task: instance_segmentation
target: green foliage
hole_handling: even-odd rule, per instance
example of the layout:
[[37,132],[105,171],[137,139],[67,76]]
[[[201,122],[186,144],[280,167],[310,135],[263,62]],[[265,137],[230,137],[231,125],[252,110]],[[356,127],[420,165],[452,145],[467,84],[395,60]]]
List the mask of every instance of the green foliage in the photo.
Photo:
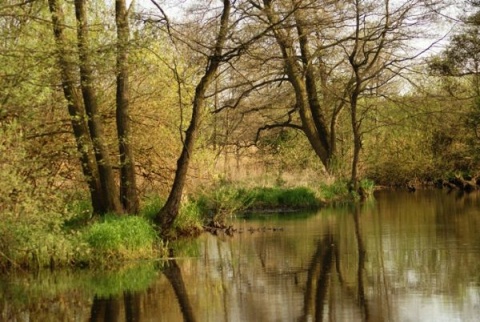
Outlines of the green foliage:
[[243,187],[239,187],[228,183],[224,183],[213,189],[208,194],[204,193],[199,196],[197,200],[198,205],[205,218],[216,223],[224,223],[226,219],[234,215],[245,211],[260,210],[275,210],[279,211],[284,210],[312,208],[318,207],[320,203],[316,197],[315,192],[305,187],[288,188],[272,187],[257,187],[249,189]]
[[[196,235],[202,229],[203,219],[203,214],[199,204],[195,201],[185,199],[181,205],[179,213],[175,220],[173,227],[177,234],[182,236],[189,235]],[[164,199],[157,195],[153,195],[146,199],[139,215],[151,222],[154,222],[155,217],[162,208],[165,203]]]
[[[356,201],[360,199],[358,192],[355,192],[350,189],[350,183],[345,180],[339,180],[329,184],[321,184],[319,193],[322,200],[328,203],[337,202],[347,202]],[[364,196],[372,196],[375,188],[375,182],[370,179],[361,179],[358,184],[359,189],[363,190]]]
[[204,193],[199,196],[197,201],[198,205],[202,212],[207,217],[214,222],[223,223],[227,218],[232,216],[236,213],[240,212],[246,209],[250,206],[254,199],[253,193],[242,188],[239,188],[233,185],[226,183],[220,183],[220,185],[213,187],[209,193]]
[[332,202],[339,201],[350,200],[351,196],[350,192],[348,188],[348,182],[344,180],[339,180],[330,184],[322,183],[320,186],[320,190],[319,192],[321,199],[327,202]]
[[184,236],[191,235],[197,235],[202,229],[203,217],[200,206],[194,201],[186,200],[188,201],[182,202],[180,210],[178,215],[175,220],[173,227],[176,232],[180,235]]
[[66,229],[76,229],[80,228],[88,223],[88,222],[92,217],[93,213],[93,209],[90,201],[84,195],[79,195],[73,200],[68,202],[66,207],[66,211],[71,214],[71,219],[67,220],[64,225]]
[[85,277],[82,289],[86,289],[96,296],[102,298],[106,298],[123,294],[125,292],[131,292],[142,291],[148,288],[154,281],[158,273],[153,262],[149,262],[140,264],[136,263],[135,265],[123,267],[114,271],[108,270],[107,272],[103,271],[95,271]]
[[157,195],[159,194],[154,194],[152,195],[147,197],[140,211],[140,216],[145,218],[153,222],[154,219],[156,215],[161,209],[165,203],[164,199]]
[[64,221],[69,219],[70,215],[64,208],[61,197],[57,191],[50,189],[50,183],[41,177],[33,177],[29,175],[38,163],[35,157],[31,157],[27,155],[28,144],[24,139],[22,128],[16,121],[0,123],[0,176],[2,180],[0,187],[0,255],[0,268],[7,267],[27,266],[36,268],[59,262],[66,262],[73,246],[62,228]]
[[252,192],[254,201],[249,208],[260,209],[290,209],[313,208],[319,206],[319,202],[313,191],[305,187],[288,188],[272,187],[270,188],[266,187],[254,188]]
[[372,195],[375,189],[375,183],[373,180],[367,178],[360,180],[359,186],[369,195]]
[[[400,119],[393,125],[383,127],[379,126],[373,130],[372,135],[365,138],[364,142],[364,171],[361,175],[373,179],[377,184],[390,186],[395,185],[403,185],[412,180],[419,182],[427,182],[444,177],[448,172],[475,168],[475,160],[471,158],[476,154],[472,148],[475,146],[471,130],[466,129],[463,113],[470,109],[469,102],[462,103],[455,99],[444,97],[442,101],[430,96],[412,95],[400,97],[395,104],[391,103],[382,108],[389,110],[385,116],[380,116],[374,121],[379,124],[393,122]],[[445,95],[444,91],[438,89],[438,95]],[[372,129],[376,124],[372,124]]]
[[156,232],[151,223],[142,217],[132,216],[125,217],[107,216],[103,222],[95,223],[86,229],[85,235],[85,239],[90,247],[94,260],[107,264],[110,259],[131,259],[147,257],[152,255],[155,250],[154,246],[156,241]]

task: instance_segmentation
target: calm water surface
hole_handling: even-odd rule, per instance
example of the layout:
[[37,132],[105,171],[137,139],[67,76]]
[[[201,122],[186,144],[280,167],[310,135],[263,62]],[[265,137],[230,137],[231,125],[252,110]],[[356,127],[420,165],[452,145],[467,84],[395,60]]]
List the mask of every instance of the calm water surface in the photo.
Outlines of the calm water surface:
[[350,206],[321,209],[317,214],[259,215],[233,220],[234,227],[244,231],[232,237],[205,235],[197,240],[176,245],[179,256],[176,260],[141,263],[113,272],[61,272],[4,278],[0,283],[0,321],[436,321],[480,321],[480,194],[459,195],[438,191],[418,191],[414,193],[398,192],[381,192],[376,195],[376,200],[356,207]]

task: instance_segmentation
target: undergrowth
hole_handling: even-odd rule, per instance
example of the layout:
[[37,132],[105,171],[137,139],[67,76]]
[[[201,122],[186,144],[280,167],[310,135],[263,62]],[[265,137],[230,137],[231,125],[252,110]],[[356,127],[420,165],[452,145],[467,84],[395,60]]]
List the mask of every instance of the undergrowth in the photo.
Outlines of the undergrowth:
[[154,256],[156,251],[155,245],[157,238],[157,234],[152,224],[144,218],[136,216],[106,216],[101,222],[97,222],[87,227],[84,235],[91,252],[90,260],[99,264],[107,263],[112,260],[126,260],[146,258],[150,258]]

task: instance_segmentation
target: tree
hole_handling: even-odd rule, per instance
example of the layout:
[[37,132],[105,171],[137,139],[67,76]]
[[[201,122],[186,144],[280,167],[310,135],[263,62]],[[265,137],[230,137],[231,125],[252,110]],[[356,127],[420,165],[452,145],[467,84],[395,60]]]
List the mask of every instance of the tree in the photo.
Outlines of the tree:
[[104,207],[104,212],[122,213],[123,209],[119,199],[118,187],[116,186],[112,164],[110,160],[110,153],[106,144],[102,122],[100,118],[94,77],[93,72],[93,64],[89,47],[88,23],[87,19],[86,4],[86,0],[75,0],[75,14],[77,22],[77,43],[79,55],[80,85],[90,135],[92,141],[98,168],[99,176],[101,182],[103,202],[105,203]]
[[194,150],[194,146],[198,133],[198,129],[202,116],[202,111],[204,108],[206,91],[214,79],[220,65],[225,58],[223,53],[230,26],[229,24],[231,5],[230,0],[223,0],[223,8],[219,24],[219,29],[215,40],[215,44],[207,58],[206,69],[204,73],[196,87],[192,105],[192,113],[190,122],[188,127],[180,156],[177,161],[177,167],[173,184],[166,203],[156,216],[155,221],[161,227],[163,236],[168,236],[179,211],[182,196],[189,164]]
[[353,137],[353,152],[350,181],[353,190],[358,191],[358,167],[362,142],[362,123],[368,112],[368,108],[360,112],[359,105],[370,97],[389,96],[389,93],[381,92],[393,79],[402,74],[406,67],[426,49],[420,51],[408,50],[407,42],[412,41],[421,34],[417,28],[417,36],[413,35],[412,27],[420,28],[424,20],[422,13],[427,17],[434,3],[430,3],[425,7],[420,1],[407,1],[402,4],[393,4],[388,0],[382,2],[374,1],[355,0],[353,4],[354,20],[354,29],[352,39],[342,44],[351,72],[350,78],[345,86],[345,90],[348,94],[348,103],[350,107],[351,122]]
[[131,147],[131,130],[129,116],[130,96],[129,85],[128,58],[129,36],[129,31],[128,12],[126,6],[125,0],[116,0],[115,5],[117,32],[117,65],[116,116],[120,161],[120,199],[126,212],[133,214],[138,212],[139,208],[139,202],[137,192],[135,164],[133,151]]
[[[327,123],[325,107],[321,106],[317,90],[318,86],[313,63],[313,58],[310,51],[310,40],[304,29],[304,18],[300,13],[300,8],[319,8],[309,4],[305,4],[300,1],[292,1],[290,11],[276,10],[272,0],[263,0],[263,10],[260,4],[256,6],[262,9],[272,29],[273,35],[278,44],[284,64],[286,74],[295,94],[296,108],[300,115],[302,128],[312,147],[328,171],[335,152],[334,128],[337,116],[343,106],[341,106],[332,113],[331,126]],[[292,24],[296,28],[297,36],[291,31]],[[298,53],[296,48],[300,48],[300,59],[297,59]],[[279,12],[284,12],[282,16]]]
[[129,35],[128,12],[124,1],[116,0],[117,48],[116,79],[117,83],[116,108],[117,137],[120,159],[120,192],[116,182],[114,167],[115,163],[111,159],[111,153],[106,142],[107,138],[104,128],[104,122],[100,114],[97,89],[98,85],[95,77],[93,52],[90,47],[91,41],[89,34],[89,29],[86,4],[86,0],[74,0],[76,24],[76,45],[78,49],[78,59],[71,49],[66,29],[66,22],[61,4],[56,0],[49,0],[49,7],[51,14],[53,31],[56,45],[58,66],[61,72],[62,85],[77,143],[77,149],[81,156],[81,163],[84,175],[89,187],[94,213],[103,214],[110,212],[119,214],[125,211],[135,214],[138,210],[138,201],[133,154],[130,142],[129,107],[128,68],[128,43]]
[[[265,51],[262,59],[268,66],[268,75],[272,75],[272,61],[282,62],[275,66],[278,78],[269,80],[280,84],[285,81],[289,83],[294,102],[292,104],[284,103],[285,113],[282,121],[276,121],[261,128],[263,130],[281,127],[291,127],[303,130],[311,146],[329,173],[334,174],[336,165],[340,161],[337,144],[341,141],[337,130],[340,126],[345,130],[345,119],[341,119],[342,112],[349,106],[350,116],[350,123],[353,140],[342,145],[353,143],[351,182],[356,186],[362,141],[364,133],[361,129],[362,121],[368,114],[369,107],[359,108],[374,97],[380,102],[386,93],[383,89],[399,76],[406,77],[404,73],[408,64],[412,65],[415,59],[429,48],[415,49],[410,45],[416,37],[421,37],[424,23],[433,20],[435,10],[441,9],[442,2],[411,0],[395,3],[388,1],[367,1],[339,2],[298,0],[282,1],[264,0],[266,1],[249,1],[253,8],[250,12],[260,23],[267,24],[271,31],[263,40],[266,47],[272,39],[277,43],[277,50],[269,53]],[[257,79],[255,83],[255,90],[259,89],[261,82]],[[268,91],[262,91],[262,95],[268,95]]]
[[77,145],[77,149],[80,155],[80,160],[84,176],[88,185],[91,197],[94,212],[99,213],[103,213],[107,211],[108,207],[104,204],[103,191],[96,158],[93,152],[93,144],[86,121],[86,115],[80,95],[76,87],[77,81],[75,67],[72,63],[76,60],[69,49],[69,45],[65,33],[65,27],[63,11],[57,0],[49,0],[49,8],[51,13],[52,25],[54,35],[57,49],[57,59],[61,75],[62,87],[70,116],[73,130]]
[[[465,105],[467,111],[461,119],[454,118],[453,130],[449,130],[448,126],[443,126],[438,129],[436,139],[433,143],[441,148],[440,151],[444,161],[456,160],[452,163],[455,169],[466,173],[477,170],[472,166],[478,164],[479,157],[478,152],[480,120],[480,3],[476,1],[467,1],[469,15],[461,19],[461,29],[451,39],[449,43],[443,51],[428,60],[431,75],[439,77],[444,89],[442,96],[455,99],[458,105]],[[458,146],[464,146],[459,152]],[[456,110],[461,111],[457,106]]]

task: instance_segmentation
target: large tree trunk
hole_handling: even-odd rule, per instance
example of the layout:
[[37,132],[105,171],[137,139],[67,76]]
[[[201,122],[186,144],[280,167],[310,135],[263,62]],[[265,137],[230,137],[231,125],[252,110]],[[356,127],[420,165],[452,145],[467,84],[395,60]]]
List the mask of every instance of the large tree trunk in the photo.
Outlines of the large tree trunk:
[[63,91],[65,96],[73,130],[80,158],[83,174],[89,189],[94,213],[104,213],[106,210],[104,203],[103,191],[95,157],[93,153],[93,145],[89,133],[81,97],[76,88],[75,66],[70,63],[75,60],[70,54],[64,33],[65,23],[64,24],[63,12],[56,0],[49,0],[49,8],[52,18],[52,24],[55,41],[57,49],[57,55],[58,63],[61,73]]
[[125,0],[115,0],[117,33],[117,80],[116,103],[116,112],[117,132],[119,144],[120,162],[120,198],[124,208],[129,214],[136,214],[139,210],[139,201],[137,193],[135,170],[134,155],[131,146],[131,133],[129,117],[129,104],[130,94],[129,90],[128,57],[129,26],[128,19],[128,13],[126,7]]
[[91,58],[88,46],[88,30],[86,8],[86,0],[75,0],[75,13],[77,21],[77,39],[80,62],[80,82],[85,108],[88,118],[88,126],[93,144],[103,190],[105,207],[107,212],[122,213],[123,209],[120,202],[118,188],[115,182],[114,174],[110,160],[109,152],[104,140],[102,125],[99,114],[96,93],[94,86],[93,73]]
[[221,62],[223,48],[226,40],[228,28],[231,5],[230,0],[223,0],[224,6],[221,18],[220,27],[217,37],[213,55],[208,58],[206,71],[196,88],[192,106],[192,115],[190,123],[186,133],[185,139],[180,157],[177,161],[177,168],[173,185],[166,203],[155,218],[156,223],[161,227],[163,237],[168,237],[174,222],[178,214],[190,160],[192,155],[203,108],[205,99],[205,92],[213,80]]
[[299,44],[302,55],[301,64],[299,61],[295,41],[291,35],[287,33],[281,23],[279,16],[274,10],[271,0],[263,0],[266,17],[271,25],[276,40],[282,53],[284,61],[286,73],[295,93],[296,99],[296,103],[300,116],[302,124],[302,128],[312,147],[327,171],[330,171],[330,162],[333,156],[334,152],[331,144],[335,139],[331,137],[335,132],[329,133],[329,125],[326,121],[324,111],[320,105],[317,93],[317,87],[310,55],[309,50],[308,38],[303,30],[302,19],[297,8],[294,14],[295,18]]

